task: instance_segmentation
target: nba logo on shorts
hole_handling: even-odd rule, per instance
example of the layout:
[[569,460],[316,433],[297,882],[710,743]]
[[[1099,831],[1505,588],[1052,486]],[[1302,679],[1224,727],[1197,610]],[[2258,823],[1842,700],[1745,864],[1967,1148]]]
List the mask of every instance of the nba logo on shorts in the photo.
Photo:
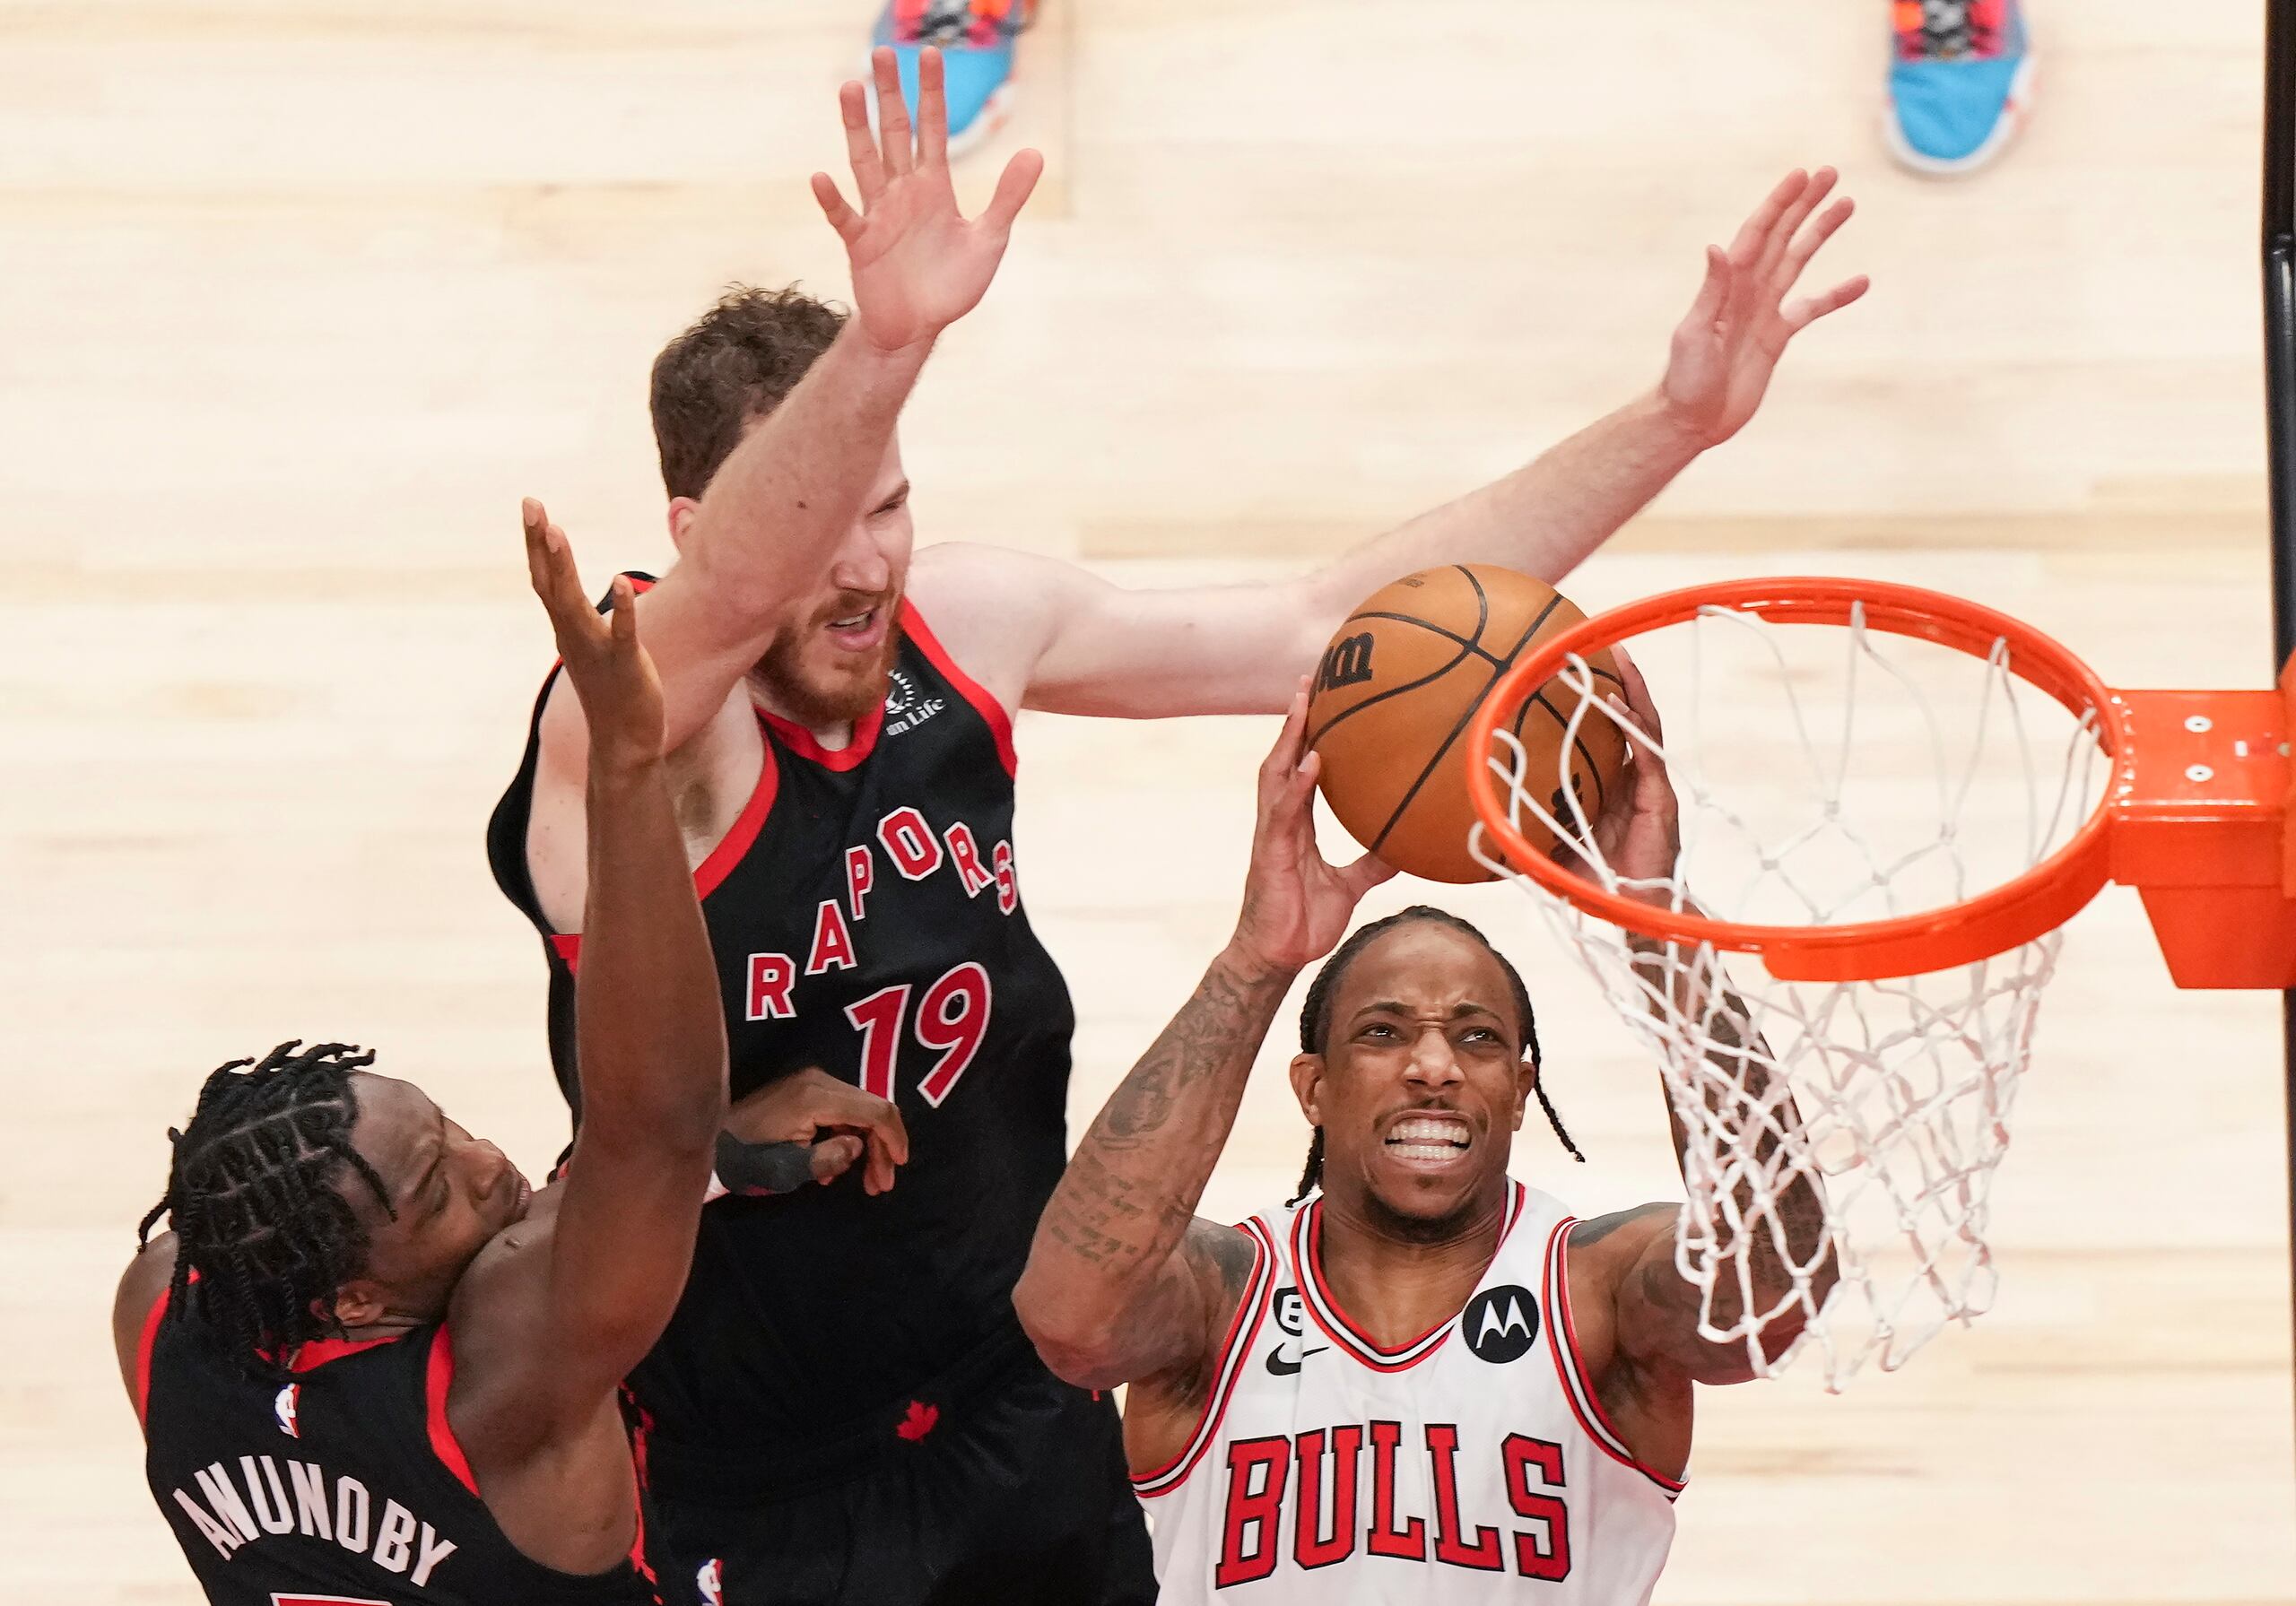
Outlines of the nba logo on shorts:
[[300,1437],[298,1420],[298,1409],[300,1385],[291,1384],[281,1388],[274,1399],[274,1417],[281,1430],[290,1437]]
[[701,1565],[696,1575],[697,1590],[706,1606],[723,1606],[722,1594],[722,1565],[720,1559],[713,1558]]

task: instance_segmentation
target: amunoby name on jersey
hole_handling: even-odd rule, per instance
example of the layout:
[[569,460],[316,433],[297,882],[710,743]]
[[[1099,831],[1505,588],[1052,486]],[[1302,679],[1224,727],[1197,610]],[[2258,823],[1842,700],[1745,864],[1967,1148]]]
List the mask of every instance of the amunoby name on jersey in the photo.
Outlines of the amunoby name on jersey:
[[420,1589],[429,1584],[435,1570],[461,1547],[395,1498],[373,1493],[359,1478],[329,1471],[315,1462],[265,1454],[239,1455],[232,1464],[220,1460],[194,1470],[190,1489],[178,1483],[166,1493],[222,1560],[230,1561],[242,1546],[259,1543],[267,1537],[296,1534],[327,1541]]
[[1267,1602],[1519,1600],[1529,1581],[1555,1606],[1647,1602],[1672,1542],[1674,1498],[1683,1485],[1637,1462],[1605,1419],[1575,1352],[1563,1258],[1572,1218],[1553,1198],[1513,1184],[1504,1234],[1488,1272],[1459,1313],[1399,1350],[1378,1346],[1333,1301],[1317,1257],[1321,1197],[1244,1223],[1257,1253],[1202,1424],[1178,1460],[1134,1480],[1152,1515],[1159,1575],[1170,1600],[1235,1590]]

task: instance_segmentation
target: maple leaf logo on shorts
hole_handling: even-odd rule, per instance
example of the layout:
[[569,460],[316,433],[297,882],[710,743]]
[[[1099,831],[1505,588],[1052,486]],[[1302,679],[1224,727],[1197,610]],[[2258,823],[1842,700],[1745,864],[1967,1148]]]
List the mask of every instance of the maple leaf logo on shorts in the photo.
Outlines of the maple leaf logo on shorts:
[[895,1432],[900,1437],[911,1442],[920,1441],[935,1428],[940,1414],[936,1405],[912,1400],[909,1404],[905,1419],[896,1426]]

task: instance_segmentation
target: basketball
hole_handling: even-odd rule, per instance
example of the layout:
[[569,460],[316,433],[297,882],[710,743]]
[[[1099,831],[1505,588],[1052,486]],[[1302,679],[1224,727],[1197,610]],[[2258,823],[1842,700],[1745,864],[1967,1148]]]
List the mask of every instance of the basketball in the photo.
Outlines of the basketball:
[[[1534,644],[1583,621],[1584,612],[1541,580],[1504,568],[1473,563],[1432,569],[1396,580],[1363,602],[1336,632],[1316,673],[1309,712],[1309,746],[1322,756],[1321,789],[1335,815],[1358,841],[1401,871],[1431,881],[1460,883],[1491,879],[1467,846],[1475,818],[1467,789],[1461,742],[1472,715],[1500,675]],[[1589,820],[1595,818],[1622,779],[1625,742],[1614,720],[1597,716],[1582,719],[1575,734],[1566,729],[1578,695],[1561,687],[1527,699],[1511,726],[1527,758],[1528,774],[1552,793],[1549,809],[1566,824],[1573,818],[1563,788],[1562,744],[1570,739],[1567,782]],[[1598,680],[1618,684],[1616,664],[1606,651],[1587,659]],[[1526,819],[1522,829],[1533,846],[1552,848],[1555,838],[1534,819]]]

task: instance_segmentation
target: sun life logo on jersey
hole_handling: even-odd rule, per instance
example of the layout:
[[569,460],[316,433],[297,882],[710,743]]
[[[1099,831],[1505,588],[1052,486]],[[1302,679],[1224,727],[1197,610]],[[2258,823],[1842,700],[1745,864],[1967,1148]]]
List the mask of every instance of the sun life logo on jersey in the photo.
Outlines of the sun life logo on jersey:
[[283,1433],[291,1437],[300,1437],[298,1416],[300,1385],[291,1384],[282,1387],[274,1398],[274,1417]]
[[1471,1299],[1461,1316],[1461,1330],[1473,1353],[1480,1359],[1493,1365],[1513,1362],[1529,1350],[1536,1340],[1540,1319],[1539,1305],[1528,1290],[1518,1285],[1505,1285],[1481,1291]]
[[945,700],[936,697],[924,697],[911,678],[902,670],[897,667],[891,672],[889,690],[884,706],[885,723],[882,734],[887,737],[900,734],[924,723],[944,710]]

